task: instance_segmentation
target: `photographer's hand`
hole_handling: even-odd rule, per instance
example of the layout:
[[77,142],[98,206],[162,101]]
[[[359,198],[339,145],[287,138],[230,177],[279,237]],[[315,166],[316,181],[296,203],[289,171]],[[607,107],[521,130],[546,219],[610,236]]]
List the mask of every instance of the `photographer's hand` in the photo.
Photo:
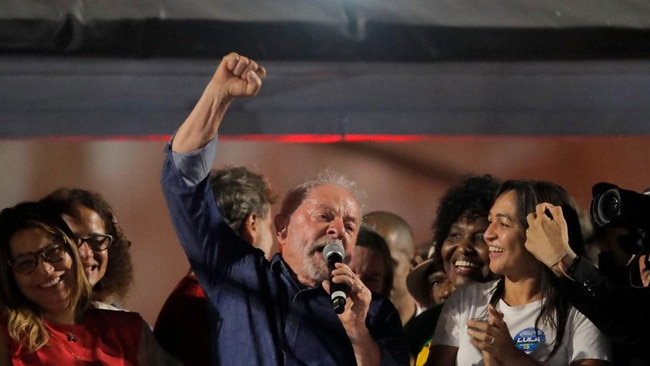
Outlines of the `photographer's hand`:
[[558,275],[562,275],[562,268],[558,262],[571,263],[576,255],[570,247],[568,240],[568,231],[566,222],[563,216],[561,207],[546,203],[541,203],[536,206],[536,212],[532,213],[527,216],[528,228],[526,232],[527,239],[525,245],[527,250]]

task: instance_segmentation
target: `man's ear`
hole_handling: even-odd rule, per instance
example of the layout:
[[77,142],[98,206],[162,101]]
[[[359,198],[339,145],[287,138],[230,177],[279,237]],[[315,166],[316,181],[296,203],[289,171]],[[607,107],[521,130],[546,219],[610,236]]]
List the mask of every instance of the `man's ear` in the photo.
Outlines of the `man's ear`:
[[289,217],[283,214],[277,214],[274,218],[274,224],[276,228],[276,238],[281,246],[285,241],[287,236],[287,230],[289,222]]
[[256,245],[255,241],[256,235],[255,235],[257,228],[258,223],[257,216],[255,213],[248,214],[244,220],[243,225],[241,229],[241,235],[245,240],[254,245]]

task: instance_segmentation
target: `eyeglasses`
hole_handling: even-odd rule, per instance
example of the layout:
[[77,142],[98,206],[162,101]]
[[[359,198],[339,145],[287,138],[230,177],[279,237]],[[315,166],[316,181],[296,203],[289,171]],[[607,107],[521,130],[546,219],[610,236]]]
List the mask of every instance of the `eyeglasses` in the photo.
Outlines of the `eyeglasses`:
[[112,243],[113,239],[112,235],[104,234],[94,234],[87,237],[76,237],[77,246],[81,247],[85,241],[93,252],[100,252],[108,249]]
[[39,257],[43,258],[43,260],[49,263],[55,263],[61,261],[64,257],[66,251],[62,243],[55,242],[42,248],[36,252],[22,254],[13,259],[9,260],[9,264],[12,269],[19,273],[26,274],[30,274],[37,268],[39,261]]

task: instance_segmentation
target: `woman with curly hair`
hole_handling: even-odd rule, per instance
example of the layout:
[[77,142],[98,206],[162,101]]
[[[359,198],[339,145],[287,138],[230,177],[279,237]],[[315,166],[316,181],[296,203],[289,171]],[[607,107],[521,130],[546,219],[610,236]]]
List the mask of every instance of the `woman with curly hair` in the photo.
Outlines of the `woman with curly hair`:
[[468,175],[461,183],[450,188],[441,199],[433,225],[434,237],[434,247],[429,259],[416,267],[407,277],[407,284],[411,293],[427,310],[405,326],[405,330],[411,355],[416,358],[415,365],[422,365],[427,357],[432,336],[445,299],[459,286],[474,282],[484,282],[492,279],[493,275],[489,268],[488,246],[483,239],[484,232],[488,226],[487,216],[501,182],[489,175]]
[[483,239],[483,235],[488,225],[487,220],[488,212],[494,200],[500,182],[489,175],[470,176],[459,185],[452,188],[441,199],[436,218],[433,225],[434,235],[433,241],[434,245],[433,259],[436,268],[443,269],[450,283],[455,287],[468,283],[479,282],[484,282],[492,278],[494,274],[490,271],[487,245]]
[[71,229],[78,247],[85,273],[93,289],[92,301],[95,307],[111,309],[119,309],[113,303],[124,299],[133,281],[133,269],[129,251],[131,243],[124,234],[113,210],[106,200],[98,193],[76,188],[58,188],[41,201],[53,207],[62,217]]
[[175,365],[179,364],[158,346],[147,324],[138,313],[97,309],[91,306],[92,289],[85,274],[80,252],[72,233],[58,213],[42,202],[25,202],[0,211],[0,298],[1,302],[0,323],[0,365]]

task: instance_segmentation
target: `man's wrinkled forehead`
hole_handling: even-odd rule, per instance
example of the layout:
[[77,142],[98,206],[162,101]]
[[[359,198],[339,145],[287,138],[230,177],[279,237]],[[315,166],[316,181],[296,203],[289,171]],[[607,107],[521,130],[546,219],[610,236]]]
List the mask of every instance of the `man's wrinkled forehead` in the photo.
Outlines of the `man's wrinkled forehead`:
[[355,199],[351,193],[344,188],[336,185],[328,184],[313,187],[305,196],[300,206],[310,210],[319,209],[335,212],[346,218],[351,219],[358,223],[361,221],[361,215],[359,202]]

